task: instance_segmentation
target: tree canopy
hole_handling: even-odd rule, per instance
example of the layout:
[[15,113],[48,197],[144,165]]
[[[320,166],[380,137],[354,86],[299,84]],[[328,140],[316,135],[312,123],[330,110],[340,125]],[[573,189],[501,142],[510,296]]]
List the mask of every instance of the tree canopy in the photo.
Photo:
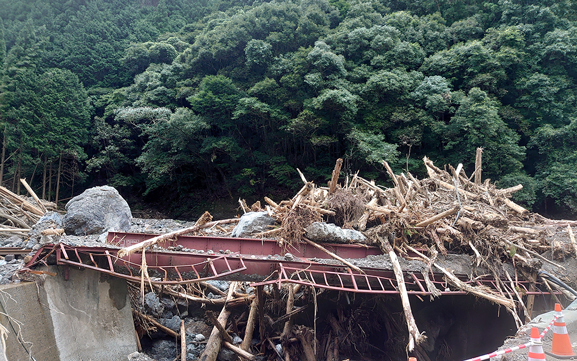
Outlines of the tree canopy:
[[157,0],[33,1],[19,2],[0,0],[0,107],[7,154],[21,154],[7,158],[5,182],[21,173],[33,177],[38,167],[50,164],[63,154],[74,154],[78,180],[85,185],[107,183],[150,198],[176,191],[177,199],[208,190],[213,197],[260,196],[298,187],[297,167],[317,182],[326,182],[336,158],[345,158],[345,172],[361,169],[376,178],[385,174],[380,164],[385,159],[395,168],[419,175],[424,171],[417,161],[425,155],[439,163],[463,163],[467,172],[473,172],[475,148],[484,148],[484,176],[506,184],[521,180],[527,187],[516,200],[528,207],[577,213],[576,149],[577,7],[570,1],[511,1],[301,0]]

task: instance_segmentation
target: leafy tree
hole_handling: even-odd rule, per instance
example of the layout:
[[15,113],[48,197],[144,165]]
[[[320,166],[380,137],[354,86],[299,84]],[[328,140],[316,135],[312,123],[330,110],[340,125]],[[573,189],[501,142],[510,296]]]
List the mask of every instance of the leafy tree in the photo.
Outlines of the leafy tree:
[[448,158],[451,163],[456,164],[462,161],[471,171],[474,164],[475,150],[479,147],[484,148],[483,155],[483,170],[486,177],[497,177],[513,173],[518,173],[522,167],[522,161],[525,155],[525,148],[518,145],[519,136],[515,133],[503,122],[498,113],[498,104],[483,91],[478,88],[472,88],[463,100],[446,128],[446,140],[445,151],[459,150],[457,153],[450,152]]

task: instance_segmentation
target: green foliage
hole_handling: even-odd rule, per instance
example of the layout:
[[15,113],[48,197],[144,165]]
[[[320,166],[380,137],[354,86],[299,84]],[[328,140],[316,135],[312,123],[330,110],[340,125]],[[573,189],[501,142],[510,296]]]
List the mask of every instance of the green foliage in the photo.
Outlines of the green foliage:
[[515,133],[503,122],[498,113],[498,104],[487,95],[487,93],[477,88],[473,88],[462,102],[447,126],[445,136],[447,141],[445,150],[459,150],[460,154],[454,153],[449,157],[453,164],[458,164],[460,158],[464,165],[468,166],[471,171],[474,166],[475,149],[479,147],[484,148],[483,155],[483,171],[486,177],[495,178],[510,173],[518,173],[521,169],[524,156],[524,147],[518,145],[519,135]]
[[[296,167],[320,183],[325,181],[338,157],[348,157],[349,166],[373,173],[383,158],[399,167],[401,152],[411,152],[411,169],[424,154],[438,162],[463,163],[471,171],[476,146],[484,148],[484,175],[499,181],[501,186],[525,184],[515,200],[528,206],[555,202],[564,209],[575,210],[574,178],[577,65],[577,8],[571,1],[524,2],[517,0],[506,1],[310,0],[281,1],[215,0],[168,0],[137,2],[105,0],[61,2],[32,0],[23,2],[0,0],[0,62],[3,66],[0,93],[2,123],[7,125],[9,151],[24,150],[19,159],[30,165],[63,149],[91,155],[85,164],[95,181],[121,185],[136,193],[172,190],[186,194],[205,187],[215,194],[241,192],[245,195],[267,194],[273,187],[292,188]],[[74,127],[70,137],[58,135],[64,127]],[[88,88],[91,107],[81,84]],[[81,82],[72,82],[70,73]]]
[[350,150],[351,158],[358,158],[365,162],[375,165],[381,165],[383,161],[392,162],[396,162],[398,159],[399,153],[397,149],[397,145],[386,143],[384,135],[380,134],[379,135],[363,132],[353,128],[349,135],[354,147]]
[[1,16],[0,19],[0,75],[1,73],[4,65],[4,61],[6,56],[6,43],[4,33],[4,27],[3,22]]

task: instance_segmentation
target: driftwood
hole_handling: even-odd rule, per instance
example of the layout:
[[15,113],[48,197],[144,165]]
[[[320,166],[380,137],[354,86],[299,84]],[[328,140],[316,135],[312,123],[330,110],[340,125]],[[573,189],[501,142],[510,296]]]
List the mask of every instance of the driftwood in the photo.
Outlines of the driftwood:
[[[444,273],[450,283],[451,283],[456,287],[462,290],[473,294],[479,297],[484,298],[494,303],[502,305],[511,309],[514,307],[514,302],[511,300],[495,294],[486,289],[480,289],[480,288],[471,286],[463,282],[446,269],[439,265],[435,262],[432,262],[433,265],[443,273]],[[430,262],[430,259],[426,256],[412,247],[407,245],[406,247],[424,259],[425,261]]]
[[415,346],[423,342],[426,338],[424,335],[420,334],[413,315],[404,280],[403,270],[402,269],[395,253],[389,241],[381,237],[378,238],[378,239],[383,252],[388,254],[391,260],[393,266],[393,270],[395,274],[404,313],[409,333],[409,343],[406,349],[410,352],[414,350]]
[[[289,284],[288,287],[288,295],[286,307],[286,313],[289,314],[293,311],[294,303],[294,289],[293,285]],[[283,338],[287,338],[290,333],[292,329],[292,318],[290,317],[289,316],[284,326],[283,331],[281,335],[281,339]]]
[[20,181],[28,192],[29,192],[32,197],[36,202],[40,208],[40,210],[44,213],[48,212],[44,205],[33,190],[29,185],[25,179],[20,179]]
[[314,247],[322,251],[351,268],[360,273],[365,273],[363,270],[358,267],[347,261],[341,257],[329,251],[325,248],[318,244],[309,240],[304,237],[303,236],[303,241],[304,241]]
[[181,350],[181,361],[186,361],[187,357],[187,352],[186,337],[186,333],[185,329],[184,320],[181,320],[180,332]]
[[[221,348],[222,336],[217,327],[214,327],[207,341],[206,347],[199,359],[202,361],[215,361]],[[226,325],[230,312],[224,306],[218,317],[217,322],[222,325]],[[235,282],[232,282],[229,287],[228,293],[226,299],[226,300],[230,300],[239,283]]]
[[258,310],[258,300],[255,298],[252,302],[250,308],[247,324],[245,329],[245,333],[241,347],[244,351],[249,351],[255,326]]
[[477,186],[481,184],[482,164],[482,156],[483,148],[477,148],[476,151],[475,167],[474,178],[474,182]]
[[255,299],[255,294],[238,297],[233,297],[227,300],[227,297],[217,298],[212,298],[212,299],[201,297],[197,297],[180,292],[175,291],[167,287],[168,288],[163,288],[163,292],[169,295],[176,297],[181,298],[188,301],[206,304],[215,305],[226,305],[227,308],[229,308],[245,304]]
[[25,210],[29,211],[38,216],[43,216],[45,212],[38,208],[34,206],[16,194],[10,191],[6,188],[0,185],[0,194],[10,200],[15,206],[21,206]]
[[180,338],[180,334],[165,326],[160,323],[152,317],[144,314],[134,309],[132,309],[132,311],[136,316],[145,320],[164,332],[170,336],[174,337],[175,338]]
[[333,171],[331,180],[329,183],[329,194],[331,194],[335,192],[337,185],[338,179],[342,165],[343,161],[340,157],[339,159],[337,159],[335,167]]

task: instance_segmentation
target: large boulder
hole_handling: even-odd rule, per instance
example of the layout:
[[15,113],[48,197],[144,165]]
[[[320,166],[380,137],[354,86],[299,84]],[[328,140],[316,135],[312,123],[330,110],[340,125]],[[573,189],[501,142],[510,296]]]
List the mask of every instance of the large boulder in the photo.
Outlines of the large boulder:
[[101,234],[108,231],[129,231],[131,224],[132,216],[130,208],[128,204],[122,197],[115,188],[108,186],[101,186],[88,189],[80,195],[73,198],[69,201],[65,207],[67,212],[63,219],[65,232],[70,235],[76,235]]
[[320,222],[315,222],[306,228],[306,237],[315,242],[336,243],[366,243],[367,239],[361,232],[350,229],[343,229],[333,224],[329,224]]
[[239,222],[232,232],[232,237],[245,237],[255,232],[263,232],[269,230],[268,225],[273,225],[276,221],[274,218],[269,216],[267,212],[247,212],[241,216]]

